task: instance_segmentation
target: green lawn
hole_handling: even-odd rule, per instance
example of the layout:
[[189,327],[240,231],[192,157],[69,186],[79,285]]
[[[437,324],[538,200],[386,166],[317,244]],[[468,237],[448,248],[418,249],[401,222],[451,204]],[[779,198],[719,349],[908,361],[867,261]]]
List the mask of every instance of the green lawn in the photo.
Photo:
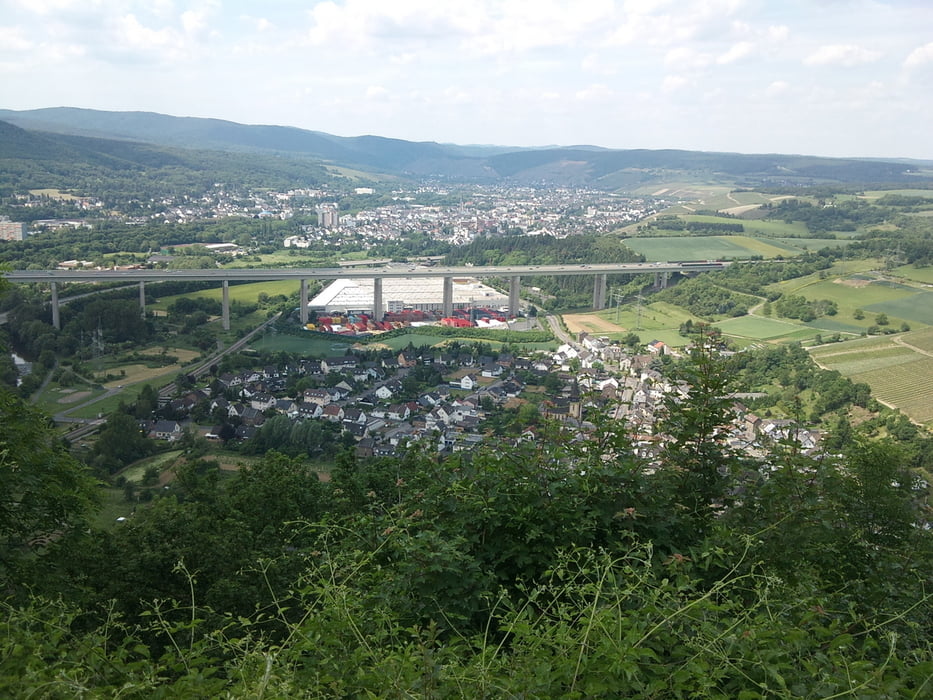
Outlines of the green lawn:
[[113,527],[119,517],[127,518],[132,515],[135,505],[127,501],[122,488],[108,487],[102,485],[97,492],[99,503],[99,509],[93,514],[92,523],[95,527],[106,529]]
[[140,484],[144,477],[146,470],[151,467],[155,467],[157,471],[161,472],[183,453],[181,450],[170,450],[172,451],[161,452],[157,454],[130,465],[114,476],[123,476],[127,481]]
[[[267,334],[263,337],[250,345],[253,349],[274,352],[282,351],[299,354],[310,357],[324,357],[342,354],[350,347],[360,342],[360,339],[336,335],[329,339],[317,334],[305,336]],[[386,345],[394,350],[401,350],[411,343],[416,347],[424,345],[432,346],[456,340],[464,344],[470,344],[476,342],[487,343],[496,348],[502,347],[503,343],[483,339],[410,333],[384,339],[377,335],[370,337],[363,347],[370,343]],[[516,345],[530,351],[551,350],[557,346],[553,341],[549,343],[520,343]]]
[[344,336],[335,335],[331,338],[322,337],[321,335],[308,333],[307,335],[298,336],[287,334],[267,333],[250,343],[251,348],[261,351],[278,352],[282,351],[310,357],[321,357],[341,355],[357,341]]
[[[416,333],[407,333],[383,341],[376,338],[374,342],[383,343],[395,350],[400,350],[407,347],[410,342],[416,347],[424,345],[433,346],[449,343],[455,341],[465,345],[476,343],[485,343],[496,349],[500,349],[505,344],[499,341],[464,337],[427,335]],[[516,345],[530,352],[547,351],[556,349],[557,343],[553,341],[541,343],[517,343]]]

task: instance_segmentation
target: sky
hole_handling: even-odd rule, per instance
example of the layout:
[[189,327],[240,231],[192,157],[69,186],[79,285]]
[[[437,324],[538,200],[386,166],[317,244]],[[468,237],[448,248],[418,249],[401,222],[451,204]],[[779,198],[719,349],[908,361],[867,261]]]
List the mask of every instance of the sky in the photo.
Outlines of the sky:
[[135,110],[305,128],[345,136],[368,134],[419,141],[526,146],[590,144],[614,148],[673,148],[750,153],[793,153],[834,156],[933,158],[933,0],[385,0],[195,0],[0,0],[0,108],[21,109],[64,106],[111,110]]

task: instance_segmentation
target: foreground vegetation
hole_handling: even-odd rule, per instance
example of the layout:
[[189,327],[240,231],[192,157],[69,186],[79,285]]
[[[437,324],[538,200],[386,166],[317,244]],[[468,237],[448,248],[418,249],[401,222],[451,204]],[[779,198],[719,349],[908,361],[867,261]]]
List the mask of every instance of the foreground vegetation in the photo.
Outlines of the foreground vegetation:
[[933,605],[928,591],[933,553],[924,486],[911,468],[924,453],[850,431],[835,454],[803,455],[793,442],[775,444],[758,459],[731,452],[716,429],[729,417],[727,370],[704,344],[674,373],[693,387],[685,402],[670,401],[658,432],[669,438],[648,456],[618,422],[598,421],[587,438],[554,425],[516,448],[436,458],[432,451],[410,449],[404,458],[361,461],[340,453],[326,483],[301,462],[270,451],[223,480],[217,463],[189,456],[166,494],[114,529],[88,528],[96,487],[37,416],[4,390],[0,438],[6,506],[0,512],[3,548],[0,687],[7,696],[240,697],[830,697],[926,697],[933,674]]

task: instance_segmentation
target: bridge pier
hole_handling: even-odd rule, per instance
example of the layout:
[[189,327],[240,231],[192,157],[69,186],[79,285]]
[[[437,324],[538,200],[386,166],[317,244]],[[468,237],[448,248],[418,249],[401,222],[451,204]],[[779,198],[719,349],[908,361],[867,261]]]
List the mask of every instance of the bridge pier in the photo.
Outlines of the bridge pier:
[[382,322],[384,314],[383,303],[383,280],[380,276],[373,279],[374,285],[373,319],[374,322]]
[[230,314],[229,291],[229,281],[225,279],[222,283],[222,324],[223,330],[228,331],[230,330]]
[[56,282],[51,282],[51,299],[52,321],[53,327],[57,330],[61,330],[60,313],[58,291],[58,286]]
[[510,316],[514,317],[518,315],[520,308],[520,276],[516,275],[510,278],[509,295],[509,312]]
[[299,316],[301,325],[306,326],[308,322],[308,295],[307,280],[303,278],[300,281],[300,297]]
[[607,286],[607,274],[597,274],[594,279],[593,306],[594,310],[601,310],[606,308]]
[[145,285],[145,281],[140,281],[139,286],[139,298],[141,318],[145,319],[146,313],[146,306]]
[[446,275],[443,279],[443,302],[442,304],[443,316],[448,319],[453,313],[453,278]]

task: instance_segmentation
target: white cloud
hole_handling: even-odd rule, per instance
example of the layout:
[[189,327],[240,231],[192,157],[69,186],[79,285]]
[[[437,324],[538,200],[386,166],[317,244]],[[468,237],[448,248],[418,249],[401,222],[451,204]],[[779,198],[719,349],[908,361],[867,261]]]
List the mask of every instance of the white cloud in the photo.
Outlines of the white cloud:
[[907,68],[915,68],[933,62],[933,41],[913,50],[906,58],[903,65]]
[[29,38],[21,27],[0,27],[0,51],[7,52],[32,50],[36,44]]
[[846,67],[852,67],[876,61],[883,56],[881,52],[850,44],[834,44],[823,46],[808,56],[804,61],[805,65],[820,66],[829,66],[836,65]]
[[614,97],[614,92],[611,88],[604,84],[592,84],[581,90],[577,91],[574,95],[577,101],[588,102],[604,102]]
[[84,3],[79,0],[17,0],[15,4],[28,11],[41,15],[53,15],[68,10],[82,6]]
[[702,69],[710,65],[712,61],[712,57],[707,53],[698,51],[688,46],[679,46],[666,52],[664,59],[665,66],[675,69],[680,70]]
[[590,53],[585,55],[580,63],[581,69],[586,72],[606,76],[610,76],[618,74],[619,70],[617,66],[610,61],[605,60],[602,56],[596,53]]
[[367,86],[366,93],[366,98],[373,100],[384,100],[388,99],[390,95],[389,90],[382,86],[376,85]]
[[118,19],[115,24],[116,36],[123,46],[143,51],[148,51],[178,47],[178,36],[168,28],[154,29],[144,26],[138,19],[135,14],[128,14]]
[[195,11],[190,10],[182,13],[180,20],[183,28],[186,33],[192,34],[197,33],[207,26],[207,19],[205,10]]
[[724,53],[717,57],[716,63],[720,65],[727,65],[735,62],[752,54],[755,49],[755,45],[752,42],[744,41],[733,45]]
[[412,63],[416,58],[416,53],[412,52],[406,52],[397,54],[390,57],[390,63],[397,65],[407,65]]
[[667,93],[671,93],[679,91],[688,85],[689,81],[685,77],[677,75],[669,75],[664,78],[661,87],[662,92]]
[[778,97],[787,93],[790,88],[790,86],[788,82],[781,80],[770,82],[764,93],[769,97]]
[[366,49],[385,43],[417,39],[428,41],[446,39],[476,32],[482,16],[467,3],[450,6],[428,0],[395,0],[388,2],[377,0],[347,0],[342,4],[329,0],[316,4],[309,14],[312,22],[308,35],[312,44],[350,46],[357,49]]
[[774,26],[769,26],[767,30],[767,34],[770,39],[775,42],[782,42],[788,39],[790,32],[789,28],[785,25],[776,25]]

